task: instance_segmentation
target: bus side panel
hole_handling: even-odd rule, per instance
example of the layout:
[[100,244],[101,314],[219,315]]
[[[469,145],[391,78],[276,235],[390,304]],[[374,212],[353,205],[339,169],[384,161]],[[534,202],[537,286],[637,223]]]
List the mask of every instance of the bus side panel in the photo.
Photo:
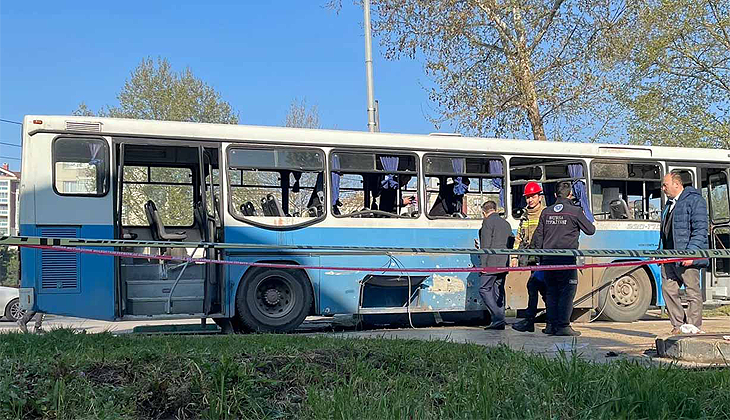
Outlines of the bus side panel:
[[[625,222],[597,222],[597,232],[592,236],[580,235],[581,249],[621,249],[657,250],[659,245],[659,238],[658,223],[642,222],[629,223]],[[648,265],[649,270],[657,291],[657,305],[665,305],[661,292],[662,279],[661,274],[661,268],[657,265]],[[600,286],[602,281],[601,275],[604,270],[597,270],[593,280],[594,288]],[[596,259],[596,262],[609,262],[624,259],[636,259],[627,257],[623,258],[617,256],[617,258]],[[625,229],[627,223],[634,228]]]
[[[95,255],[60,251],[25,249],[21,255],[23,259],[22,287],[34,287],[36,292],[35,309],[48,313],[103,320],[113,320],[115,316],[114,300],[115,294],[114,280],[115,276],[112,256]],[[21,225],[23,235],[36,236],[69,236],[93,239],[107,239],[113,236],[113,226],[56,226],[50,227]],[[95,248],[99,250],[109,250],[112,248]]]

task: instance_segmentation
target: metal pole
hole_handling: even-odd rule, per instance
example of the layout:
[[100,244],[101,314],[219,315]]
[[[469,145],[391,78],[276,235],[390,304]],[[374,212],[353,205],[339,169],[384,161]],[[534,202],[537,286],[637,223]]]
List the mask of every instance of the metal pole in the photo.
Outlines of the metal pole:
[[377,126],[375,114],[376,111],[374,99],[373,73],[372,56],[371,33],[370,10],[370,0],[364,0],[364,16],[365,38],[365,59],[366,67],[367,89],[367,100],[368,126],[369,132],[375,132],[380,130]]

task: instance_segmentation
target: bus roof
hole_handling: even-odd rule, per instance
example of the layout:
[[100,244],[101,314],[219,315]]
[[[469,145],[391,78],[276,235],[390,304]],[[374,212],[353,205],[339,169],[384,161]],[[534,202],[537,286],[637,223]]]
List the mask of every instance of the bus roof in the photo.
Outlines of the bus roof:
[[528,155],[577,157],[628,158],[649,160],[730,162],[730,150],[650,146],[638,146],[606,143],[546,142],[523,140],[433,135],[422,135],[391,133],[375,133],[354,131],[223,124],[215,124],[77,116],[61,116],[29,115],[24,117],[24,131],[30,135],[41,132],[63,134],[93,134],[120,137],[179,139],[199,141],[245,142],[305,145],[324,147],[362,147],[386,149],[402,149],[462,153],[466,151],[489,154]]

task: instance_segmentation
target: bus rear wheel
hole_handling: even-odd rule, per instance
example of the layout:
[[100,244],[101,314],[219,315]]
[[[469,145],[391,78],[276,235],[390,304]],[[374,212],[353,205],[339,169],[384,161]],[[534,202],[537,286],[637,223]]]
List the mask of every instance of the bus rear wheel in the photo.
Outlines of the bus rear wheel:
[[602,284],[611,284],[599,291],[598,308],[601,312],[600,319],[618,322],[632,322],[637,320],[646,313],[652,298],[652,289],[649,277],[645,270],[639,268],[628,271],[624,269],[616,270],[607,270],[604,274]]
[[313,299],[311,288],[308,279],[301,271],[279,269],[253,268],[244,278],[238,289],[236,298],[237,314],[244,326],[256,332],[270,332],[283,333],[292,331],[300,325],[309,313]]

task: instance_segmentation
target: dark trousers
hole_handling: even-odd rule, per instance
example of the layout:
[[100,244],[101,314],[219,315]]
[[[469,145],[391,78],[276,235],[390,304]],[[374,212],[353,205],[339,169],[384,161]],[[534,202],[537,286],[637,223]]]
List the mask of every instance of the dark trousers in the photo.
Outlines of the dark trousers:
[[545,271],[546,290],[547,322],[551,324],[552,328],[557,329],[569,326],[573,308],[573,303],[577,288],[578,279],[577,270],[558,270],[556,271]]
[[479,291],[483,301],[490,311],[492,324],[505,323],[505,281],[507,273],[500,273],[498,274],[483,274],[480,276],[481,284]]
[[539,271],[531,272],[531,275],[526,285],[528,293],[528,305],[525,311],[525,318],[533,321],[537,313],[538,297],[542,296],[544,302],[546,302],[546,283],[544,279],[544,272]]

